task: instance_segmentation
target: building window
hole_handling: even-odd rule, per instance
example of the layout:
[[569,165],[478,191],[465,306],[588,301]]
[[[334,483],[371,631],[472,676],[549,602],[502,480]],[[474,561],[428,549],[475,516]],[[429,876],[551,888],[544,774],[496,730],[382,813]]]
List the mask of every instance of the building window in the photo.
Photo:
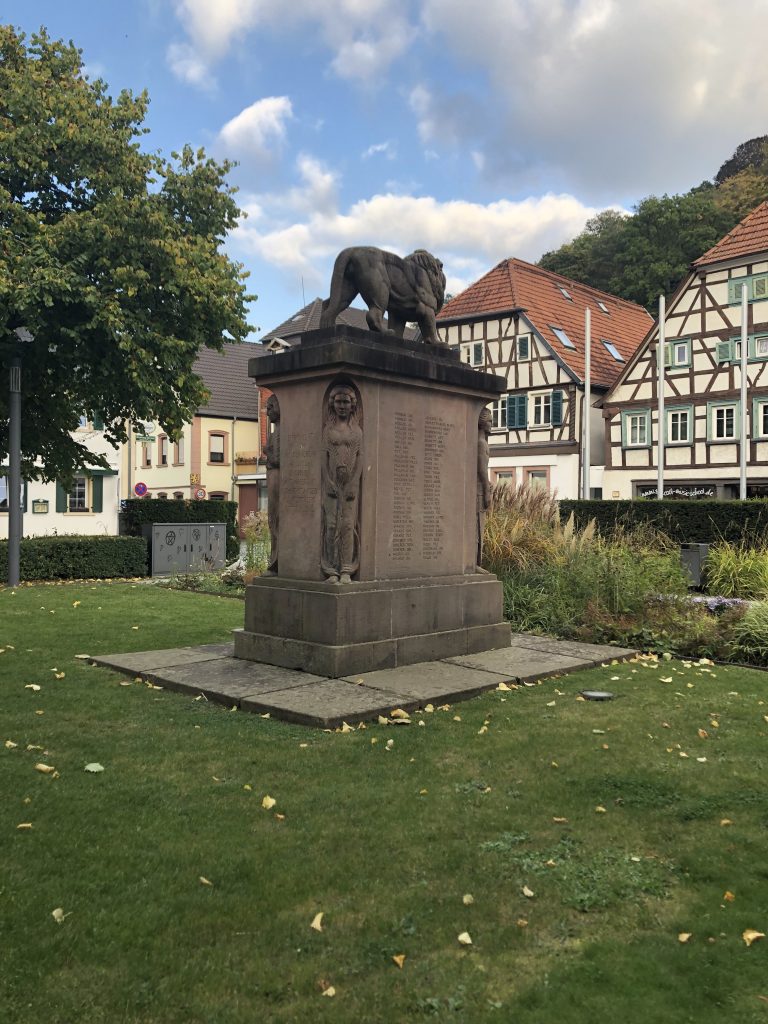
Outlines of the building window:
[[768,299],[768,274],[762,274],[731,279],[728,283],[728,300],[730,304],[740,304],[742,300],[742,289],[746,284],[748,301],[756,301]]
[[549,469],[524,469],[524,482],[532,489],[540,489],[549,490]]
[[692,438],[692,411],[689,407],[684,409],[669,409],[667,412],[667,432],[666,439],[668,444],[687,444],[691,442]]
[[527,361],[530,357],[530,335],[526,334],[517,336],[517,361]]
[[753,439],[760,439],[764,440],[768,439],[768,395],[763,395],[765,396],[753,398],[752,405],[752,435]]
[[88,495],[88,479],[84,476],[79,476],[74,478],[72,486],[68,494],[68,512],[89,512]]
[[482,365],[484,360],[484,346],[482,342],[472,343],[470,351],[471,355],[471,365],[476,366]]
[[494,482],[504,484],[511,486],[514,486],[516,477],[516,473],[514,468],[510,469],[494,471],[495,478]]
[[182,434],[175,443],[174,448],[174,465],[184,465],[184,438]]
[[144,469],[152,466],[151,447],[149,442],[142,442],[141,464]]
[[708,440],[714,441],[737,440],[739,428],[737,403],[708,403]]
[[168,496],[167,493],[163,492],[159,492],[156,497],[160,500],[167,500]]
[[768,358],[768,335],[755,336],[754,343],[754,358]]
[[84,430],[88,429],[89,421],[87,416],[82,415],[79,417],[78,428]]
[[562,328],[550,324],[551,329],[558,340],[566,347],[572,349],[576,347],[567,334]]
[[598,299],[597,304],[600,310],[606,315],[610,315],[609,310],[605,303],[599,300]]
[[551,425],[551,394],[537,395],[533,397],[533,426],[547,426]]
[[183,500],[184,496],[183,492],[177,492],[174,492],[173,496],[174,500]]
[[622,411],[622,447],[629,448],[649,447],[650,442],[650,417],[649,410],[626,411]]
[[678,368],[686,368],[690,366],[690,339],[681,339],[665,344],[665,367],[673,369]]
[[168,455],[169,441],[167,435],[161,435],[158,439],[158,457],[160,466],[168,466]]
[[572,303],[573,301],[572,297],[564,286],[556,286],[564,298]]
[[507,427],[507,418],[508,396],[503,396],[491,403],[492,425],[493,429],[503,429]]
[[624,363],[626,361],[613,343],[605,339],[600,339],[603,345],[616,362]]
[[[8,512],[9,507],[8,500],[9,487],[7,475],[0,475],[0,512]],[[20,505],[23,509],[25,505],[24,498],[24,484],[22,481],[20,499]],[[7,474],[7,465],[4,469]]]
[[223,492],[212,492],[209,496],[210,500],[219,500],[223,501],[227,500],[227,494]]
[[221,464],[225,463],[225,434],[210,433],[209,436],[209,462]]

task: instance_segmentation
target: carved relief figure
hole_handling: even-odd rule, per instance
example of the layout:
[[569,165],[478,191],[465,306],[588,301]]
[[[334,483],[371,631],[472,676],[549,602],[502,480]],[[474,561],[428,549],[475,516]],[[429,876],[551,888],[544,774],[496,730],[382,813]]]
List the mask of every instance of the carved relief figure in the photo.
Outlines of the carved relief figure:
[[357,421],[357,395],[351,386],[341,384],[332,388],[328,396],[322,451],[322,534],[321,568],[329,583],[350,584],[352,575],[359,569],[359,500],[362,471],[362,431]]
[[479,568],[482,564],[483,540],[486,515],[491,506],[492,494],[488,471],[489,465],[489,445],[488,440],[492,427],[492,419],[490,409],[484,408],[480,414],[478,424],[477,467],[477,550],[476,563]]
[[280,410],[278,401],[275,395],[271,395],[266,404],[266,415],[272,427],[265,446],[268,510],[268,522],[271,546],[268,566],[265,575],[277,576],[278,568],[279,499],[280,475]]
[[[437,333],[436,314],[443,306],[446,283],[442,262],[422,248],[403,259],[392,253],[373,247],[352,247],[342,251],[336,259],[332,276],[330,297],[324,301],[320,324],[321,328],[334,325],[339,314],[360,294],[369,308],[366,318],[371,331],[392,333],[402,339],[407,321],[417,321],[426,344],[444,345]],[[388,313],[388,328],[384,327],[383,314]]]

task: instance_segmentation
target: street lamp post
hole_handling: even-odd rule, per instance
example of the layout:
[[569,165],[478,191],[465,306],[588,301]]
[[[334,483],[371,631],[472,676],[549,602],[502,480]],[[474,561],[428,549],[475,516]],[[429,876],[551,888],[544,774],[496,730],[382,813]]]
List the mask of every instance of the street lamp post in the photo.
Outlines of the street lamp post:
[[9,449],[8,502],[9,524],[7,578],[9,587],[14,588],[18,586],[20,581],[20,551],[22,532],[21,433],[21,378],[22,358],[18,345],[31,342],[33,336],[24,328],[17,328],[14,332],[16,340],[10,359],[9,392]]

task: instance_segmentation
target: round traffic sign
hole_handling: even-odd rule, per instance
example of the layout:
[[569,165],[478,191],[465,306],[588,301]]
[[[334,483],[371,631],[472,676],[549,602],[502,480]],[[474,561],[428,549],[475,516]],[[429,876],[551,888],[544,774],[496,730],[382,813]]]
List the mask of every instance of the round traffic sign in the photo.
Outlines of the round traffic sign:
[[148,493],[148,489],[147,485],[143,482],[137,482],[134,486],[134,493],[139,497],[144,497]]
[[206,492],[205,488],[201,487],[197,487],[194,491],[194,499],[201,500],[206,498]]

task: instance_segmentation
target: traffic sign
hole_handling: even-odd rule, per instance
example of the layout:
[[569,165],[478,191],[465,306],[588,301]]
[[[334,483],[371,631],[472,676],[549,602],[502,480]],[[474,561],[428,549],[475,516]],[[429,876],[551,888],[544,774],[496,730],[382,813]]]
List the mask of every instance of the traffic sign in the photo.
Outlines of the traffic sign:
[[197,487],[194,491],[194,498],[198,500],[202,500],[206,498],[206,491],[204,487]]
[[143,482],[137,482],[134,486],[134,493],[139,497],[144,497],[148,493],[148,489],[147,485]]

